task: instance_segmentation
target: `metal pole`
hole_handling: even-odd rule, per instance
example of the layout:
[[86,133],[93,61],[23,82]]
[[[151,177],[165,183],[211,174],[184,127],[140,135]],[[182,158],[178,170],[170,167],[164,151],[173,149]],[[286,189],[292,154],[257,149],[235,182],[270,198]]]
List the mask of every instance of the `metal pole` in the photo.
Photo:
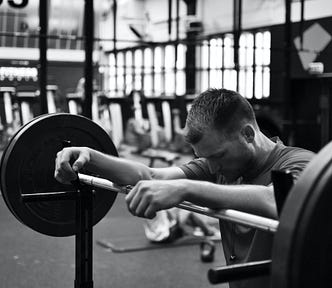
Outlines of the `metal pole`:
[[291,11],[291,0],[285,0],[285,16],[284,39],[284,72],[285,70],[284,77],[284,100],[286,109],[285,114],[285,118],[290,120],[290,131],[288,131],[288,135],[290,142],[295,141],[296,135],[296,120],[294,116],[294,111],[295,105],[294,101],[290,92],[291,86],[291,59],[292,37]]
[[236,74],[236,89],[238,92],[239,88],[239,73],[240,69],[239,64],[239,49],[240,47],[239,42],[241,34],[242,28],[242,0],[233,0],[233,25],[234,45],[234,63]]
[[[186,210],[209,216],[215,218],[244,225],[261,230],[272,233],[276,232],[279,224],[278,220],[275,220],[255,215],[235,210],[229,209],[220,210],[216,211],[208,208],[195,205],[189,202],[184,202],[177,205],[177,207]],[[109,180],[78,173],[78,177],[79,181],[83,184],[89,185],[93,187],[97,187],[118,193],[127,194],[132,187],[130,186],[117,186]]]
[[117,95],[118,89],[118,72],[117,65],[118,63],[117,58],[118,60],[117,53],[117,0],[113,0],[113,44],[114,58],[114,62],[115,68],[114,66],[115,76],[115,87],[109,87],[114,90]]
[[301,42],[300,48],[301,46],[300,50],[301,49],[305,48],[303,46],[303,40],[304,24],[304,18],[305,4],[305,0],[301,0],[301,13],[299,35],[300,33],[300,44]]
[[[195,44],[198,32],[194,29],[189,29],[186,34],[187,47],[185,63],[186,67],[185,66],[186,88],[186,93],[187,95],[196,93],[196,44]],[[187,0],[183,2],[187,3],[187,16],[191,15],[196,16],[196,0]],[[181,126],[184,126],[185,119],[187,115],[186,114],[186,110],[183,110],[181,114]]]
[[172,26],[172,1],[174,0],[168,0],[168,32],[169,40],[171,40]]
[[76,222],[75,245],[75,255],[76,259],[75,263],[76,267],[75,272],[75,288],[93,288],[93,277],[92,272],[93,250],[92,245],[93,241],[92,222],[92,209],[93,201],[91,188],[83,187],[77,191],[78,195],[75,203],[76,205]]
[[94,35],[94,9],[93,0],[85,0],[84,11],[84,30],[85,40],[84,44],[85,50],[85,64],[84,68],[85,86],[85,94],[84,92],[85,98],[83,104],[83,115],[88,118],[92,119],[92,108],[93,86],[93,57]]
[[47,69],[48,65],[47,60],[47,37],[46,37],[48,30],[48,0],[40,0],[39,3],[39,52],[40,56],[39,67],[38,71],[39,73],[40,99],[40,111],[42,115],[48,113],[47,96],[47,76],[48,72]]

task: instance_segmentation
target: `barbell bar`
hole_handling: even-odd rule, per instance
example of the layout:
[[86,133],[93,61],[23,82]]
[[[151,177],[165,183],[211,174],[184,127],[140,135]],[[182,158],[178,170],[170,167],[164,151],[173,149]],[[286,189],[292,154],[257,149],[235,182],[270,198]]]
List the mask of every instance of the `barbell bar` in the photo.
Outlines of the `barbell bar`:
[[[182,209],[201,214],[221,220],[227,221],[243,225],[261,230],[272,233],[274,233],[278,230],[279,221],[272,219],[239,211],[231,209],[214,210],[185,201],[179,204],[175,207]],[[131,185],[125,186],[118,186],[109,180],[97,177],[84,174],[78,173],[78,178],[81,183],[94,187],[105,189],[114,192],[124,194],[128,194],[132,187]]]

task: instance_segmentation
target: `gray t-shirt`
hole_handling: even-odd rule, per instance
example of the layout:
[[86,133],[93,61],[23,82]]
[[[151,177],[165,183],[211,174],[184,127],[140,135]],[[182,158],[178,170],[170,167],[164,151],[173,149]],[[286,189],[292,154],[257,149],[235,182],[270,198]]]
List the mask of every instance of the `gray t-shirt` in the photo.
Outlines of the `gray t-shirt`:
[[[240,178],[234,183],[226,183],[225,178],[221,175],[212,175],[209,171],[206,160],[202,158],[196,159],[180,167],[189,179],[209,181],[220,184],[250,184],[267,186],[272,185],[271,174],[271,170],[288,171],[292,174],[295,181],[311,159],[315,154],[312,152],[301,148],[285,146],[278,138],[274,139],[277,144],[269,156],[261,169],[253,172],[250,178],[244,179]],[[240,225],[224,221],[220,221],[220,229],[222,237],[223,248],[227,264],[234,264],[247,262],[251,261],[266,260],[271,258],[272,243],[273,237],[271,233],[260,231]],[[230,287],[263,288],[269,287],[269,277],[260,277],[250,280],[238,281],[230,283]],[[230,260],[231,255],[235,256],[235,260]]]

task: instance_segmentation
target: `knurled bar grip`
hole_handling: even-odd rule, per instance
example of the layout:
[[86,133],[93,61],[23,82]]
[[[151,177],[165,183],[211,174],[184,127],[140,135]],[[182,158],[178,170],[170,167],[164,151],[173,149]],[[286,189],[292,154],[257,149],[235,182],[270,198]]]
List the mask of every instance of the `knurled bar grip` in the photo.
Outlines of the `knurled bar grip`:
[[[177,205],[176,207],[186,210],[209,216],[221,220],[232,222],[261,230],[268,232],[275,233],[277,230],[279,223],[279,221],[272,219],[243,212],[231,209],[223,209],[218,211],[204,207],[192,204],[192,203],[186,201]],[[115,192],[123,194],[127,194],[133,186],[118,186],[109,180],[84,174],[78,173],[78,178],[81,183],[95,187],[101,188]]]

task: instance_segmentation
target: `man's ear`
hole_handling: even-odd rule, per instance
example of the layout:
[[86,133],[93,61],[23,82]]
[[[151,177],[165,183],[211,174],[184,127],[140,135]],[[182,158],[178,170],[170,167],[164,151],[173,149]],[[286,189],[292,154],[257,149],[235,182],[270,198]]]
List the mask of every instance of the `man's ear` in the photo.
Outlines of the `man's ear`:
[[252,143],[254,141],[255,135],[255,131],[252,125],[246,124],[248,125],[246,125],[242,128],[241,132],[245,139],[246,139],[247,143]]

